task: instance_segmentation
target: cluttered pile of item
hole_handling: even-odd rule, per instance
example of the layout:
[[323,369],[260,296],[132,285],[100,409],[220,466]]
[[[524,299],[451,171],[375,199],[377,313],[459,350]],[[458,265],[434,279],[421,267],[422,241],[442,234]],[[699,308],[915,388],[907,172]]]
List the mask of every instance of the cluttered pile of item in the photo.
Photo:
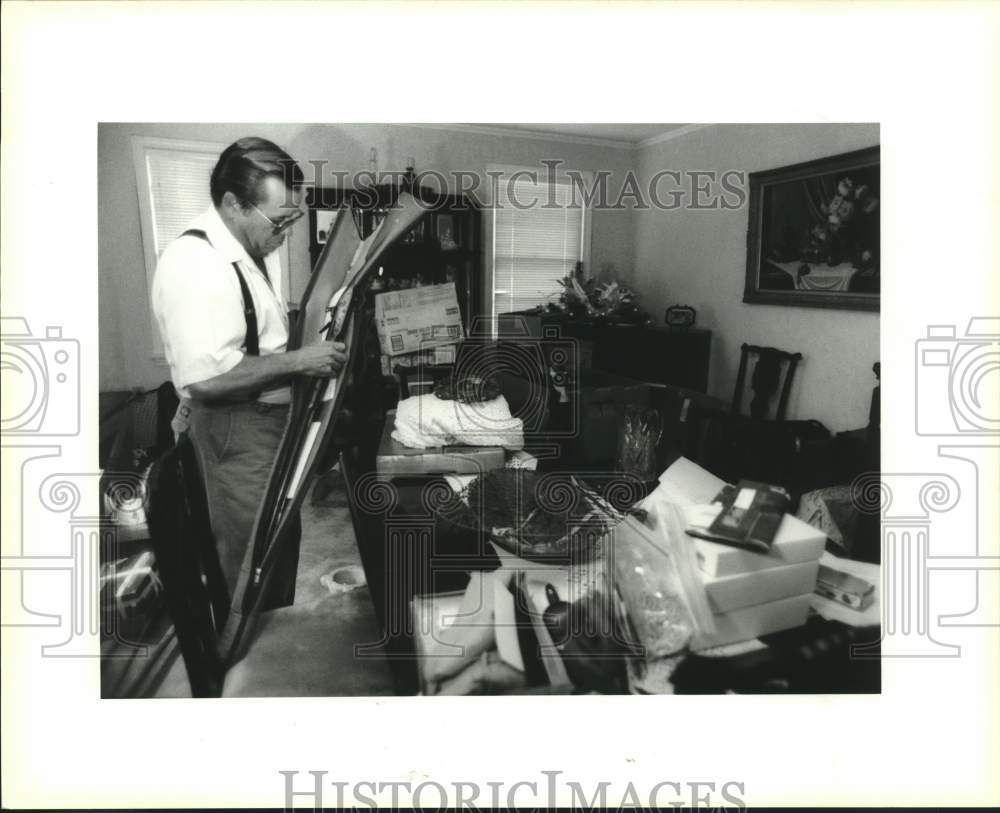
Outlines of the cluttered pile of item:
[[671,675],[687,657],[724,657],[763,648],[760,637],[804,626],[810,616],[830,618],[861,628],[879,624],[876,588],[878,568],[859,572],[859,564],[825,554],[826,535],[792,515],[787,493],[762,483],[727,484],[682,457],[660,476],[659,484],[640,504],[622,509],[575,476],[505,468],[454,482],[455,498],[441,507],[441,520],[479,529],[496,549],[503,567],[491,573],[475,573],[464,593],[417,596],[412,605],[423,690],[426,694],[525,692],[665,693],[673,691]]
[[[493,572],[473,572],[464,592],[415,596],[411,604],[422,691],[426,694],[529,692],[670,692],[674,669],[689,656],[723,656],[760,646],[759,638],[802,626],[816,612],[857,626],[878,624],[875,588],[878,567],[862,574],[825,552],[826,533],[794,516],[788,493],[767,483],[727,483],[682,457],[659,476],[657,486],[638,503],[621,505],[614,477],[602,481],[567,472],[537,472],[538,461],[525,451],[523,422],[514,416],[495,379],[483,371],[438,380],[430,391],[402,399],[388,415],[376,460],[376,472],[384,478],[431,475],[443,477],[455,492],[436,506],[437,522],[476,534],[492,545],[502,566]],[[452,285],[378,295],[376,317],[384,358],[402,360],[414,353],[451,352],[462,327]]]

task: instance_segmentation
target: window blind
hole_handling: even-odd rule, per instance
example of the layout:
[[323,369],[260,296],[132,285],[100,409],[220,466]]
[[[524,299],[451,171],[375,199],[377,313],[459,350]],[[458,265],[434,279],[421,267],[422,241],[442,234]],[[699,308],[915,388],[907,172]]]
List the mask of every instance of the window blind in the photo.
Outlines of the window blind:
[[577,199],[571,182],[550,184],[543,176],[536,182],[529,178],[508,176],[498,179],[495,194],[493,242],[493,311],[499,313],[528,309],[556,298],[562,290],[558,280],[570,273],[583,256],[584,223],[585,209]]
[[206,210],[211,203],[209,185],[211,172],[217,159],[217,154],[200,154],[188,151],[147,148],[145,156],[146,171],[149,190],[153,238],[156,256],[160,256],[167,245],[182,233],[192,220]]

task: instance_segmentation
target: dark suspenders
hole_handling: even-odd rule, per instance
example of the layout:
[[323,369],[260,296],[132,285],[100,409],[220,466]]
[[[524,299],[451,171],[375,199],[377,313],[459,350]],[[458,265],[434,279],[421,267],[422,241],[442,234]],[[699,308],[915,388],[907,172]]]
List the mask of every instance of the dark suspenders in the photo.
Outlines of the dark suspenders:
[[[259,338],[256,312],[251,294],[245,278],[236,261],[231,264],[238,278],[243,300],[243,308],[246,324],[246,334],[244,344],[247,356],[259,356]],[[188,229],[179,236],[192,236],[203,240],[211,245],[207,235],[202,229]]]

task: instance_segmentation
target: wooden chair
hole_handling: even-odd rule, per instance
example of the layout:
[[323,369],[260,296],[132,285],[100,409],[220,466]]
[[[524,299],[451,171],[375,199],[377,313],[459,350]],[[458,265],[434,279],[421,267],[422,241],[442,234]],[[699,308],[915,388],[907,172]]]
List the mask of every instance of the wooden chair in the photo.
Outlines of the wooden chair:
[[[852,558],[875,563],[880,561],[881,539],[880,515],[878,510],[859,510],[854,489],[867,477],[878,474],[881,470],[880,451],[880,363],[876,362],[872,367],[877,381],[872,391],[867,426],[837,433],[830,443],[831,453],[828,466],[811,483],[806,482],[805,486],[809,493],[803,495],[803,509],[799,516],[824,529],[832,539],[842,548],[841,553]],[[826,523],[832,523],[835,533],[826,528]]]
[[[752,345],[744,343],[741,347],[741,357],[731,409],[734,415],[742,414],[746,376],[750,357],[755,355],[756,361],[751,378],[751,386],[753,394],[749,407],[750,417],[754,419],[765,419],[770,405],[780,386],[780,397],[771,419],[778,421],[784,421],[796,369],[803,356],[799,353],[791,353],[774,348]],[[784,373],[781,369],[786,364]]]
[[[804,437],[829,434],[818,422],[798,421],[792,427],[786,420],[787,408],[798,363],[803,359],[802,354],[743,343],[741,347],[741,357],[733,397],[727,412],[709,407],[699,411],[696,418],[697,456],[696,461],[730,483],[742,479],[757,480],[792,487],[798,466],[797,460]],[[749,406],[744,412],[747,378],[751,365]]]

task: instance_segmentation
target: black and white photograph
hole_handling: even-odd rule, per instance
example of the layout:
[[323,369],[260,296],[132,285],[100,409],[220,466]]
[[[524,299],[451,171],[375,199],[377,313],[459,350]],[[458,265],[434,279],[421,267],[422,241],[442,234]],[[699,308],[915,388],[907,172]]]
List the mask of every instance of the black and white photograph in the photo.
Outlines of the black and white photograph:
[[[88,49],[79,78],[45,65],[28,41],[75,59],[96,12],[78,2],[40,12],[19,1],[4,7],[3,469],[4,808],[552,807],[938,806],[1000,802],[995,771],[1000,599],[996,579],[1000,316],[995,305],[996,105],[982,30],[1000,31],[1000,16],[971,2],[919,13],[893,64],[845,62],[843,82],[812,85],[766,48],[753,60],[701,60],[693,34],[714,16],[664,2],[617,12],[584,3],[565,31],[579,54],[510,48],[549,17],[485,1],[420,18],[421,3],[251,5],[235,39],[227,3],[99,6],[117,25],[113,47]],[[887,43],[889,19],[858,3],[850,23],[812,3],[820,29],[789,21],[786,45],[870,29],[873,44]],[[479,56],[504,56],[480,71],[428,57],[462,31],[480,32]],[[725,30],[756,41],[784,23],[776,9],[751,3],[765,18],[728,3]],[[932,147],[980,169],[949,167],[949,193],[929,191]],[[948,63],[926,64],[924,47],[946,29],[969,44]],[[941,94],[933,116],[908,91],[965,80],[969,96]],[[304,43],[308,32],[337,32],[336,58]],[[66,233],[53,240],[52,210]]]
[[[880,693],[880,539],[871,489],[879,476],[879,316],[875,312],[848,334],[835,313],[804,312],[772,324],[740,298],[739,277],[720,270],[739,265],[752,173],[846,142],[878,150],[879,125],[527,124],[427,125],[131,125],[102,121],[99,130],[100,224],[113,224],[117,251],[153,258],[135,308],[101,300],[108,328],[142,333],[152,354],[135,345],[108,367],[102,437],[105,502],[123,533],[101,561],[103,630],[102,697],[167,697],[747,693]],[[342,177],[347,150],[379,156],[375,133],[407,145],[409,152],[465,154],[473,163],[399,175],[378,167],[333,189],[342,207],[312,213],[323,249],[314,265],[295,225],[307,215],[305,200],[330,200],[329,177]],[[659,317],[677,295],[717,316],[681,329]],[[777,145],[768,157],[741,164],[731,146],[764,138]],[[449,174],[482,181],[459,196],[433,186]],[[102,273],[123,275],[111,289],[126,296],[133,267],[107,263]],[[111,205],[149,190],[159,193],[129,213]],[[683,271],[713,255],[717,279]],[[142,151],[135,177],[121,170],[120,154]],[[437,239],[428,245],[409,236],[429,219]],[[488,163],[498,144],[519,168]],[[677,271],[665,279],[651,259],[666,256]],[[193,160],[191,143],[226,145]],[[669,247],[672,233],[688,235],[684,255]],[[716,207],[687,221],[683,204]],[[121,234],[122,218],[138,221],[129,242]],[[680,181],[657,177],[667,165],[677,167]],[[141,243],[147,233],[161,238],[151,251]],[[681,209],[658,206],[668,193]],[[626,207],[622,190],[640,190]]]

